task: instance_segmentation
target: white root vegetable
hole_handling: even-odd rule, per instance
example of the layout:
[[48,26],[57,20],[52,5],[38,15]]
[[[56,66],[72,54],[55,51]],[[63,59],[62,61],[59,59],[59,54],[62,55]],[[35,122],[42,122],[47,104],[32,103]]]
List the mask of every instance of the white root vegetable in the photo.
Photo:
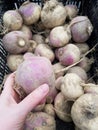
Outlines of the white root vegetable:
[[29,40],[31,40],[33,36],[32,37],[32,33],[30,27],[25,25],[22,25],[21,29],[19,30],[23,32],[27,35],[27,36]]
[[77,74],[73,73],[69,73],[65,75],[62,80],[61,89],[62,94],[66,97],[64,98],[70,99],[74,99],[75,100],[80,97],[80,96],[84,94],[84,91],[82,85],[81,87],[81,83],[85,83],[84,82]]
[[55,56],[53,51],[49,45],[45,44],[39,44],[38,46],[37,44],[36,50],[35,48],[34,54],[39,56],[43,56],[47,58],[52,62],[54,61]]
[[37,112],[33,113],[29,113],[26,119],[24,126],[24,130],[35,130],[33,129],[38,130],[56,130],[56,122],[54,118],[54,117],[49,115],[44,112]]
[[98,94],[98,85],[97,84],[89,83],[87,84],[83,83],[80,85],[84,87],[84,92],[87,93],[93,93]]
[[61,76],[57,78],[55,84],[55,86],[57,90],[61,90],[62,80],[63,80],[63,76]]
[[3,39],[3,43],[4,47],[6,50],[7,51],[10,53],[15,54],[19,54],[27,51],[29,47],[29,43],[28,39],[24,33],[20,31],[14,31],[10,32],[5,35],[4,35]]
[[89,17],[83,16],[78,16],[74,18],[73,18],[70,24],[72,36],[72,39],[76,42],[84,42],[88,40],[93,30],[93,27],[89,19],[87,18]]
[[88,57],[84,57],[83,60],[77,65],[79,66],[85,70],[87,73],[91,68],[92,64],[94,63],[94,59],[92,58],[89,59]]
[[4,25],[9,31],[18,30],[22,27],[23,21],[22,17],[21,16],[18,12],[19,11],[13,10],[9,10],[5,12],[3,16],[3,21]]
[[64,26],[60,26],[53,28],[50,33],[49,38],[49,44],[54,47],[61,47],[65,45],[70,41],[71,37],[70,29],[69,28],[65,29],[67,28],[64,28]]
[[54,106],[56,114],[60,119],[66,122],[71,122],[72,121],[71,116],[71,108],[73,104],[73,101],[69,100],[67,100],[61,92],[56,96],[54,103]]
[[23,55],[17,55],[19,54],[15,55],[8,55],[7,60],[7,64],[9,68],[12,72],[16,71],[19,65],[22,63],[24,59],[23,60]]
[[78,75],[82,80],[87,81],[88,77],[87,74],[85,70],[78,66],[74,66],[74,67],[69,68],[67,72],[68,73],[74,73]]
[[90,48],[89,47],[87,43],[75,43],[75,44],[80,50],[81,54],[85,54],[88,50],[89,51]]
[[41,9],[40,5],[39,5],[36,3],[28,1],[24,2],[19,8],[19,13],[21,14],[25,24],[28,25],[34,24],[35,23],[39,20],[41,13]]
[[80,51],[78,47],[75,45],[70,43],[65,46],[55,50],[55,54],[57,58],[58,58],[60,63],[63,65],[68,66],[74,64],[74,63],[79,61],[80,59]]
[[55,0],[49,0],[51,1],[46,1],[46,3],[45,3],[43,8],[41,12],[41,20],[45,27],[47,28],[51,28],[61,25],[65,22],[66,18],[66,11],[64,6],[59,2]]
[[76,126],[82,130],[97,130],[98,128],[98,94],[94,94],[90,93],[92,94],[88,93],[90,94],[85,94],[78,98],[74,103],[71,110],[71,115],[72,119]]
[[45,39],[42,35],[38,34],[34,34],[33,36],[33,40],[37,43],[40,44],[44,44],[45,43]]
[[78,9],[76,5],[69,4],[65,6],[66,11],[67,15],[67,19],[72,20],[72,18],[76,17],[78,13]]
[[44,112],[50,115],[51,116],[55,117],[55,112],[53,104],[46,104],[44,108]]
[[[65,68],[65,66],[62,65],[60,62],[53,64],[53,69],[55,74],[56,80],[57,78],[64,75],[64,71],[60,71],[61,70]],[[60,72],[58,72],[59,70]],[[57,72],[58,72],[58,73]]]
[[37,43],[33,40],[29,40],[29,47],[27,51],[30,52],[34,52],[38,44],[39,43]]

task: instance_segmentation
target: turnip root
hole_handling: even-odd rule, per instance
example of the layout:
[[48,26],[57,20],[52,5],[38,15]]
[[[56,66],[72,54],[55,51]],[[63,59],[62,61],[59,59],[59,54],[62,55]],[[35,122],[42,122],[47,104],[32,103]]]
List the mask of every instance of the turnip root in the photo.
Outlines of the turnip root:
[[51,116],[55,117],[55,112],[53,104],[46,104],[44,108],[44,112],[50,115]]
[[19,13],[22,15],[24,22],[26,25],[30,25],[35,23],[39,20],[41,13],[41,9],[40,5],[39,5],[36,3],[28,1],[25,2],[21,5],[19,9]]
[[15,55],[8,55],[7,60],[7,64],[9,68],[12,72],[16,71],[19,65],[22,63],[24,59],[23,60],[23,55],[17,55],[19,54]]
[[40,112],[44,110],[46,99],[44,102],[37,105],[32,111],[33,112]]
[[84,92],[87,93],[93,93],[98,94],[98,85],[91,83],[87,83],[89,84],[82,83],[81,86],[84,87]]
[[80,52],[79,48],[75,45],[70,43],[70,44],[67,45],[58,49],[56,49],[55,53],[57,58],[58,58],[60,63],[63,65],[68,66],[74,64],[74,63],[79,61],[80,59]]
[[45,44],[39,44],[36,48],[34,52],[34,54],[39,56],[43,56],[47,58],[52,62],[54,61],[55,56],[53,51],[49,45]]
[[24,130],[56,130],[56,124],[55,120],[53,116],[49,116],[49,115],[43,112],[37,112],[33,113],[29,113],[25,122],[24,126]]
[[61,88],[63,76],[61,76],[57,78],[55,84],[55,86],[57,90],[61,90]]
[[66,11],[64,5],[59,2],[55,0],[49,0],[51,1],[46,1],[46,3],[45,3],[43,8],[41,12],[41,20],[45,27],[47,28],[51,28],[61,25],[65,22],[66,18]]
[[[65,68],[65,66],[62,65],[60,62],[53,64],[53,69],[55,74],[56,80],[57,78],[64,75],[64,71],[60,71],[61,70]],[[60,72],[58,72],[59,70]],[[58,72],[58,73],[57,72]]]
[[89,19],[87,18],[89,17],[83,16],[78,16],[74,18],[73,18],[70,24],[72,36],[72,39],[76,42],[84,42],[88,40],[93,30],[93,27]]
[[92,94],[88,93],[90,94],[85,94],[78,98],[74,103],[71,110],[71,118],[72,116],[73,121],[77,127],[81,129],[82,130],[97,130],[98,128],[98,94]]
[[69,30],[69,28],[65,29],[67,28],[64,28],[64,26],[59,26],[54,28],[53,28],[50,33],[49,38],[49,44],[54,47],[61,47],[67,44],[67,42],[68,44],[71,38],[70,28]]
[[84,94],[84,91],[82,85],[81,87],[81,83],[85,83],[84,82],[77,74],[73,73],[69,73],[65,75],[62,80],[61,89],[62,94],[66,97],[64,98],[70,99],[74,99],[75,100],[80,97],[80,96]]
[[25,60],[30,58],[31,60],[32,56],[36,56],[34,54],[30,52],[26,52],[23,56],[24,60]]
[[88,51],[89,51],[90,48],[89,47],[87,43],[76,43],[75,45],[79,48],[82,55],[86,53]]
[[69,5],[71,4],[65,6],[65,7],[67,15],[67,19],[72,20],[72,18],[76,17],[78,13],[78,9],[76,5],[71,5],[73,4]]
[[38,44],[39,43],[37,43],[33,40],[29,40],[29,47],[27,51],[28,52],[34,52]]
[[22,24],[22,29],[21,27],[20,31],[24,32],[27,36],[29,40],[31,40],[33,36],[32,37],[32,33],[29,26],[23,25]]
[[71,122],[72,121],[71,117],[71,113],[69,112],[71,112],[71,108],[73,103],[73,101],[67,100],[61,92],[56,96],[54,103],[55,111],[58,117],[62,120],[66,122]]
[[94,63],[94,59],[92,58],[89,59],[88,57],[83,57],[83,60],[77,65],[79,66],[85,70],[87,73],[91,68],[92,63]]
[[51,101],[52,102],[55,97],[55,95],[57,91],[55,89],[55,77],[51,63],[47,58],[38,56],[29,56],[31,57],[27,56],[29,57],[25,59],[23,63],[19,66],[16,72],[16,74],[15,81],[17,85],[22,87],[25,93],[28,94],[30,93],[35,89],[41,85],[46,83],[47,84],[49,85],[50,89],[50,91],[47,97],[47,102]]
[[7,33],[9,34],[4,35],[3,39],[3,43],[4,47],[6,50],[7,51],[10,53],[15,54],[17,54],[22,53],[27,51],[29,47],[29,43],[28,39],[24,33],[20,31],[13,31],[11,32]]
[[87,81],[88,77],[86,71],[80,67],[78,66],[74,66],[70,68],[69,68],[67,72],[68,73],[74,73],[78,75],[82,80]]
[[7,31],[18,30],[22,27],[23,20],[21,16],[18,12],[19,11],[13,10],[9,10],[5,12],[3,16],[3,22],[4,26],[9,30]]
[[33,35],[33,39],[36,43],[41,44],[45,43],[45,39],[42,35],[38,34],[34,34],[36,35]]

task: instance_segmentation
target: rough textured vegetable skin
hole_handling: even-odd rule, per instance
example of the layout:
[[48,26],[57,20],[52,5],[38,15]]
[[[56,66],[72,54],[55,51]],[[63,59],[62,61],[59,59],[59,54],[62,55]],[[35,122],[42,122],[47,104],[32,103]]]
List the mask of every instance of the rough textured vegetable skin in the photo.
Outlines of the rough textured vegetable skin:
[[18,11],[14,10],[9,10],[5,12],[3,16],[3,22],[5,26],[9,31],[18,30],[22,27],[23,21],[22,17],[21,16]]
[[46,3],[45,3],[43,8],[41,12],[41,20],[45,27],[47,28],[51,28],[61,25],[65,22],[66,16],[66,11],[63,5],[58,2],[59,1],[53,0],[49,0],[51,1],[46,1]]
[[83,130],[97,130],[98,128],[98,94],[92,94],[88,93],[90,94],[85,94],[78,98],[73,105],[71,111],[71,116],[73,120],[73,121],[77,127]]
[[58,94],[55,99],[54,102],[54,106],[56,114],[61,120],[67,122],[71,122],[72,121],[70,113],[71,112],[71,108],[73,103],[74,102],[68,101],[67,100],[61,92],[59,93]]
[[18,66],[22,63],[24,59],[23,60],[23,55],[8,55],[7,60],[7,64],[11,71],[13,72],[17,70]]
[[25,122],[24,129],[25,130],[34,130],[32,129],[41,130],[56,130],[56,124],[55,119],[51,116],[43,112],[36,112],[34,113],[29,113]]
[[16,72],[16,76],[15,80],[16,84],[22,87],[23,87],[23,88],[27,95],[28,94],[32,92],[32,91],[41,85],[45,83],[49,85],[50,88],[49,97],[47,95],[47,100],[51,101],[51,97],[54,98],[56,93],[57,93],[56,89],[55,88],[55,77],[51,63],[47,58],[38,56],[31,56],[25,59],[23,63],[19,66]]
[[14,31],[10,32],[5,35],[4,35],[3,39],[3,43],[4,47],[6,50],[7,51],[12,54],[17,54],[22,53],[27,51],[29,47],[29,42],[26,36],[23,32],[19,31]]

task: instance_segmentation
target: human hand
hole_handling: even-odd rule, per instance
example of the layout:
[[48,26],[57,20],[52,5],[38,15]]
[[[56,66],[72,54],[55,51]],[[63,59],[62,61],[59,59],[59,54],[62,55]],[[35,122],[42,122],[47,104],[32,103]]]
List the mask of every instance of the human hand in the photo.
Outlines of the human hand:
[[16,93],[15,92],[13,88],[14,84],[14,79],[15,75],[13,72],[7,79],[4,85],[4,90],[3,90],[1,95],[0,96],[0,130],[23,130],[23,128],[24,122],[28,113],[38,104],[45,98],[49,91],[49,88],[47,84],[42,85],[38,88],[35,90],[24,99],[20,102],[18,102],[18,98]]

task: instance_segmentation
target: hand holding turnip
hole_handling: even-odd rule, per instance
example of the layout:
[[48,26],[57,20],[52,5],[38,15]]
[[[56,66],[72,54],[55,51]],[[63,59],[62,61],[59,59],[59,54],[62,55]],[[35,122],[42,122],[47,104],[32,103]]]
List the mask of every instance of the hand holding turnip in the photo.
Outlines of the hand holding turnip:
[[[23,129],[23,126],[27,115],[34,107],[40,103],[43,98],[48,94],[49,90],[49,89],[48,85],[45,84],[36,89],[36,90],[29,95],[23,100],[20,102],[18,97],[14,90],[13,91],[14,83],[15,74],[11,74],[7,79],[4,85],[4,89],[1,95],[0,96],[0,118],[1,116],[0,121],[0,129],[7,130],[18,130]],[[36,100],[31,100],[34,99]],[[6,126],[5,124],[6,121]]]

